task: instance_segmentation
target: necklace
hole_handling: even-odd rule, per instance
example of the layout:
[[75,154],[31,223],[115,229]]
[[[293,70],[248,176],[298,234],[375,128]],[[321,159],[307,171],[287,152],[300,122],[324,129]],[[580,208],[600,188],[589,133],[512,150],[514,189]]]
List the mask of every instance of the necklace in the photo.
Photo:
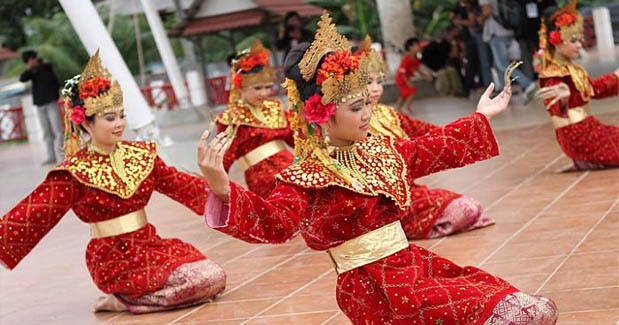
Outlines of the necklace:
[[335,155],[335,159],[339,164],[340,166],[345,168],[349,171],[351,176],[356,180],[362,184],[364,188],[369,188],[369,183],[366,177],[362,172],[365,168],[360,168],[358,161],[362,160],[357,151],[357,147],[354,143],[353,145],[344,147],[333,147],[331,146],[327,149]]
[[127,177],[125,169],[124,156],[124,150],[117,145],[116,144],[112,152],[109,152],[100,148],[96,146],[89,142],[88,147],[90,151],[95,152],[104,156],[109,156],[110,162],[112,169],[121,179],[125,184],[129,184],[130,180]]

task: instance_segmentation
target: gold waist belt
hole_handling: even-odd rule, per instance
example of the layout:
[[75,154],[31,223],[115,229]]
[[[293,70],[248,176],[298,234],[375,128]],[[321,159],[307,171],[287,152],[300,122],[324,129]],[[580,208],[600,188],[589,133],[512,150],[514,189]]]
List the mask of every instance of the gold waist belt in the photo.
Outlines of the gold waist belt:
[[287,150],[285,144],[282,140],[273,140],[257,147],[238,159],[239,164],[243,171],[249,169],[250,167],[271,156],[278,153],[283,150]]
[[553,127],[557,129],[570,125],[578,123],[590,116],[590,110],[588,106],[577,107],[568,109],[567,114],[568,112],[568,117],[551,116]]
[[336,271],[339,274],[366,265],[383,258],[391,255],[409,246],[409,242],[399,220],[392,223],[345,242],[335,247],[328,249],[327,251],[335,265]]
[[91,233],[91,238],[102,238],[114,236],[132,232],[144,227],[147,223],[147,221],[144,209],[141,209],[125,215],[117,217],[116,218],[99,222],[90,223]]

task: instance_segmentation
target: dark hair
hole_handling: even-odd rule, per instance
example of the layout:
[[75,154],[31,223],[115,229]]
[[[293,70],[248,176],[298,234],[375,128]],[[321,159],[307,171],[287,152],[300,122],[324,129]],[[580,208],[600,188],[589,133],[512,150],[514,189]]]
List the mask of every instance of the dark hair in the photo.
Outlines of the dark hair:
[[[559,8],[555,6],[551,6],[551,7],[546,8],[543,13],[543,20],[546,26],[546,34],[547,40],[550,32],[555,30],[556,32],[557,28],[554,23],[553,15],[559,10]],[[555,46],[551,43],[548,40],[547,45],[550,50],[552,54],[554,51]]]
[[420,42],[418,38],[414,37],[410,37],[412,38],[407,39],[404,46],[404,49],[407,51],[414,45],[419,43]]
[[297,17],[300,21],[301,17],[300,14],[296,11],[291,11],[287,12],[283,20],[285,25],[287,25],[289,19],[295,17]]
[[[89,116],[85,116],[85,117],[84,121],[88,121],[90,124],[94,124],[95,122],[95,118],[96,114]],[[90,135],[90,134],[86,128],[84,127],[82,123],[80,123],[79,126],[80,129],[84,132]]]
[[37,58],[38,56],[37,52],[33,50],[27,50],[22,53],[22,59],[24,63],[26,63],[32,58]]
[[231,53],[226,57],[226,61],[229,67],[232,67],[232,61],[236,59],[237,55],[236,52],[232,52],[234,53]]
[[316,79],[315,75],[310,81],[305,81],[300,71],[299,64],[305,53],[309,47],[311,43],[303,42],[294,47],[288,54],[285,59],[284,66],[284,71],[285,77],[292,79],[296,83],[300,96],[301,100],[305,101],[314,94],[321,94],[320,88],[316,83]]

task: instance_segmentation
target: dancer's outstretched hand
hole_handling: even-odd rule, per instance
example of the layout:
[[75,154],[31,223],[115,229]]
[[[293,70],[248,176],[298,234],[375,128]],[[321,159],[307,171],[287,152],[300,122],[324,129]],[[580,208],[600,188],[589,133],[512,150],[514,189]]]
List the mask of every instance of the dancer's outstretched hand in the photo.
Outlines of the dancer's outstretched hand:
[[560,83],[555,85],[547,87],[544,87],[537,91],[536,95],[543,100],[550,99],[552,100],[546,105],[546,109],[550,109],[555,103],[559,101],[566,102],[569,97],[571,93],[568,85],[564,83]]
[[198,146],[198,164],[212,192],[220,199],[225,202],[229,202],[229,194],[230,190],[229,183],[229,179],[223,165],[223,160],[225,152],[229,149],[232,141],[228,137],[226,132],[218,133],[212,141],[208,142],[209,131],[207,129],[201,137]]
[[495,87],[494,83],[491,83],[482,95],[478,103],[477,108],[477,112],[485,115],[489,119],[490,119],[506,110],[509,104],[510,99],[512,94],[511,89],[511,84],[505,86],[502,92],[495,97],[490,99],[490,97]]

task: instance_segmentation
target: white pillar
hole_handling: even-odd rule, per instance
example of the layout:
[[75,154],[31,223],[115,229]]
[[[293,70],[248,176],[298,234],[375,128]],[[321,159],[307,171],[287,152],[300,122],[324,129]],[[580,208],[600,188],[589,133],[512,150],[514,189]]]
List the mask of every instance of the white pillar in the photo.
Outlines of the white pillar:
[[602,61],[615,61],[614,44],[613,33],[609,10],[607,7],[598,7],[593,9],[593,14],[594,28],[598,53]]
[[402,57],[397,51],[397,49],[402,49],[406,40],[415,35],[412,12],[410,4],[410,0],[376,0],[380,20],[383,39],[386,51],[386,56],[388,75],[393,75],[398,68]]
[[179,104],[180,108],[186,108],[190,106],[189,95],[180,70],[168,38],[158,13],[153,6],[150,0],[141,0],[142,6],[150,27],[155,41],[166,70]]
[[[59,0],[72,25],[89,54],[92,55],[98,49],[100,49],[100,55],[103,64],[111,73],[114,79],[118,81],[123,91],[124,106],[129,128],[134,130],[140,135],[142,129],[148,129],[148,134],[153,134],[154,116],[139,89],[129,69],[108,32],[91,1]],[[156,138],[142,137],[144,139],[154,140]]]

